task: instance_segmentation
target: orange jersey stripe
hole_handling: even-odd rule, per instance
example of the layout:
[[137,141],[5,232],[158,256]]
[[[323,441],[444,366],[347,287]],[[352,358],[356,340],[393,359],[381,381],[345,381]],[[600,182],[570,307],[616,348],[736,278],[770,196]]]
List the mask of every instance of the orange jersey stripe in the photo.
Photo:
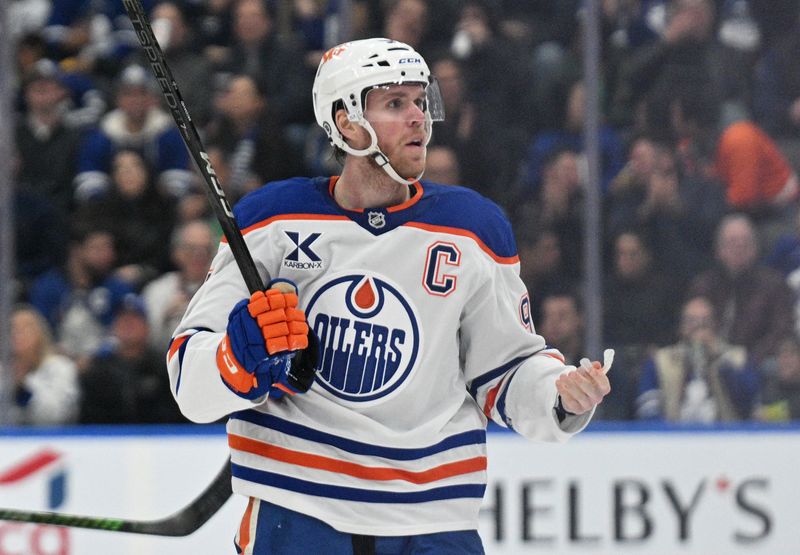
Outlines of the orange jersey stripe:
[[460,475],[486,470],[487,466],[486,456],[481,456],[445,464],[426,470],[417,472],[385,467],[372,467],[288,449],[240,436],[228,434],[228,443],[231,448],[289,464],[343,474],[362,479],[378,481],[400,480],[416,484],[424,484]]
[[168,356],[168,361],[171,361],[175,354],[180,348],[192,335],[184,335],[186,336],[181,336],[174,339],[169,349]]
[[491,412],[495,405],[497,396],[503,384],[503,379],[499,383],[488,392],[485,403],[483,409],[484,414],[487,418],[491,418]]
[[392,206],[387,208],[387,212],[391,213],[405,209],[415,204],[422,198],[424,191],[422,186],[420,182],[416,181],[413,184],[415,188],[415,193],[406,201],[398,205]]
[[566,361],[564,357],[553,353],[548,353],[544,352],[542,353],[537,353],[539,354],[553,358],[557,360],[563,364],[566,364]]
[[250,533],[252,512],[255,499],[250,497],[247,507],[240,524],[239,535],[238,542],[239,540],[239,546],[244,554],[249,545],[251,540]]
[[[328,221],[350,221],[350,219],[345,216],[335,215],[328,215],[296,213],[297,214],[285,214],[272,217],[249,226],[241,230],[243,235],[245,235],[253,231],[267,226],[276,221],[303,220]],[[223,236],[221,240],[222,243],[227,243],[227,239]]]
[[514,264],[519,262],[519,257],[516,255],[509,257],[502,257],[493,252],[478,236],[471,232],[464,229],[444,226],[440,226],[417,222],[408,222],[402,226],[417,228],[426,231],[437,233],[443,233],[467,237],[475,241],[481,249],[497,262],[501,264]]
[[[469,238],[476,242],[481,249],[497,262],[503,264],[515,264],[519,262],[519,257],[516,255],[509,257],[502,257],[493,252],[478,236],[471,232],[463,229],[444,226],[439,226],[417,222],[407,222],[401,226],[415,228],[430,232],[451,234]],[[297,220],[320,221],[352,221],[347,216],[339,215],[326,215],[297,213],[295,214],[285,214],[272,217],[247,227],[242,230],[242,234],[245,235],[255,230],[263,228],[277,221],[293,221]],[[221,243],[227,243],[227,239],[223,236]]]
[[[418,181],[414,181],[413,185],[415,189],[415,193],[406,201],[400,204],[391,206],[386,208],[386,211],[390,213],[402,210],[414,205],[422,198],[424,191],[422,184]],[[340,176],[332,176],[330,180],[328,188],[329,194],[335,201],[334,192],[335,188]],[[364,213],[365,209],[342,209],[358,213]]]

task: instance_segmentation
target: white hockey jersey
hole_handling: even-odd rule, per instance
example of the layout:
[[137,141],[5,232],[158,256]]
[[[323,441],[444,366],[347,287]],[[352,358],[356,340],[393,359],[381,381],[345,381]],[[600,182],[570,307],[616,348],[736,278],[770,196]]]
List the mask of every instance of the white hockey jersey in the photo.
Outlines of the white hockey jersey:
[[562,355],[534,332],[511,227],[497,206],[471,190],[421,181],[408,202],[384,209],[344,210],[332,199],[336,178],[298,178],[270,184],[244,198],[234,211],[264,282],[280,276],[298,284],[300,305],[321,345],[316,382],[306,394],[255,403],[238,397],[223,384],[215,364],[215,351],[226,329],[228,315],[235,303],[249,295],[227,243],[222,243],[207,280],[191,302],[171,344],[167,358],[173,392],[186,417],[203,423],[228,416],[234,492],[262,499],[319,518],[342,532],[376,535],[405,535],[475,528],[486,483],[486,433],[487,417],[534,440],[562,441],[585,426],[591,415],[569,416],[560,425],[553,409],[557,398],[555,379],[565,369]]

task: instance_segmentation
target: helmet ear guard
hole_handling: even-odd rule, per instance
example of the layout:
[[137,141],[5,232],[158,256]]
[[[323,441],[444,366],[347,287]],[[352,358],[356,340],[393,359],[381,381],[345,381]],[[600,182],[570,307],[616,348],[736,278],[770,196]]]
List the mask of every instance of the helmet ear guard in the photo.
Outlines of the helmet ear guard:
[[[422,84],[426,94],[424,111],[425,115],[426,144],[430,141],[432,122],[444,120],[443,102],[438,86],[422,56],[406,44],[383,38],[375,38],[350,42],[334,47],[324,54],[318,68],[313,88],[313,101],[316,120],[326,133],[331,143],[345,152],[355,156],[371,156],[386,173],[396,181],[407,185],[417,180],[421,175],[409,180],[398,175],[385,155],[380,150],[375,132],[365,115],[366,101],[369,91],[375,88],[398,84]],[[355,149],[348,144],[336,126],[336,112],[340,109],[345,109],[349,121],[359,124],[370,134],[371,145],[364,149]]]

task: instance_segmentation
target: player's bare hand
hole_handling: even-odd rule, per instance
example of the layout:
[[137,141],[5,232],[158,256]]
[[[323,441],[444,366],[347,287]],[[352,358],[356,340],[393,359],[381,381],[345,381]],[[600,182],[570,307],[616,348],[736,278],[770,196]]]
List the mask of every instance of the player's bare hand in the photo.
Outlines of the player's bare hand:
[[580,367],[566,372],[556,379],[556,387],[561,399],[562,405],[565,410],[576,415],[586,413],[598,405],[611,390],[610,382],[607,373],[610,369],[613,362],[613,350],[607,350],[602,364],[598,361],[591,362],[586,359],[582,359]]

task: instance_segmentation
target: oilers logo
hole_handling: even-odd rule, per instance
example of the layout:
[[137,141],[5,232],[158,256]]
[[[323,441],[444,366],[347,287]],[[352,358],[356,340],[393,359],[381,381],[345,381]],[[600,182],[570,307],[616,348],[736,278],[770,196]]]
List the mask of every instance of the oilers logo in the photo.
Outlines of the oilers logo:
[[417,317],[409,302],[394,285],[374,275],[351,274],[333,278],[316,291],[306,308],[308,320],[320,342],[319,372],[316,381],[333,395],[341,399],[354,402],[364,402],[379,399],[398,389],[406,381],[413,369],[420,349],[420,334]]

